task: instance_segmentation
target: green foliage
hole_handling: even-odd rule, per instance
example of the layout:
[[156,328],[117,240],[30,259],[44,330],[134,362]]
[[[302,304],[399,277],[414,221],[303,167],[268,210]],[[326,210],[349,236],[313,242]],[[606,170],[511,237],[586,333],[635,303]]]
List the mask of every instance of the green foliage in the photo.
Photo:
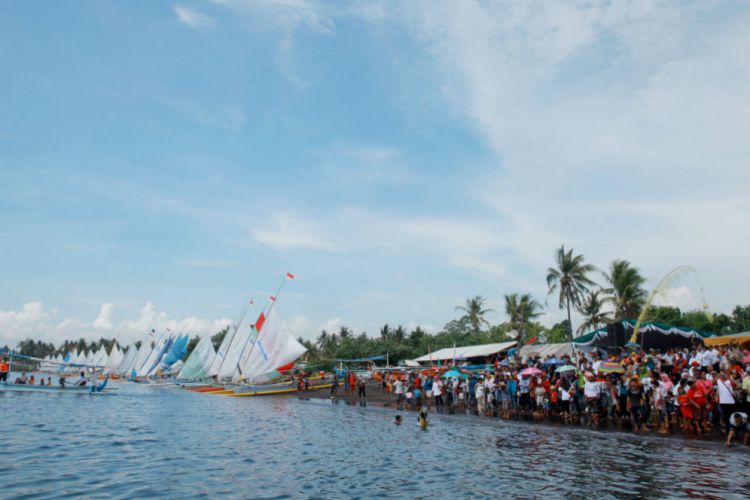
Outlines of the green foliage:
[[224,338],[227,334],[229,332],[229,328],[228,326],[223,329],[211,337],[212,343],[215,350],[218,350]]
[[196,346],[200,341],[202,337],[194,336],[189,340],[189,341],[186,348],[186,354],[183,356],[182,361],[186,361]]
[[584,320],[576,331],[581,334],[591,330],[595,330],[612,320],[610,313],[602,311],[604,305],[604,301],[600,296],[601,290],[597,290],[588,294],[579,308],[579,312],[584,316]]
[[684,312],[673,306],[652,306],[647,313],[644,321],[651,321],[716,333],[722,335],[742,332],[750,330],[750,305],[744,306],[737,305],[734,309],[732,315],[718,314],[711,318],[702,311],[697,310]]
[[649,293],[642,287],[645,282],[638,269],[632,266],[628,260],[615,260],[611,263],[609,273],[603,273],[604,277],[611,287],[604,290],[609,300],[613,305],[615,309],[615,319],[635,319],[639,316],[641,309],[645,304]]
[[583,255],[575,255],[573,248],[566,252],[563,244],[556,252],[556,267],[549,267],[546,279],[548,290],[548,297],[558,291],[558,307],[561,309],[565,308],[567,312],[570,340],[573,335],[570,311],[572,307],[580,307],[583,300],[590,287],[597,285],[587,275],[597,269],[593,265],[585,263]]

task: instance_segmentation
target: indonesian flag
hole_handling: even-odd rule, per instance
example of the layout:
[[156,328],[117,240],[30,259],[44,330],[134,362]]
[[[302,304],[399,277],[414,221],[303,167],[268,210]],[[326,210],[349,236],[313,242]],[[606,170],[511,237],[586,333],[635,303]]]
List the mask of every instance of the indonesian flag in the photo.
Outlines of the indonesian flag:
[[255,328],[256,332],[259,334],[264,324],[266,319],[265,315],[261,312],[257,320],[256,319]]
[[276,297],[272,295],[268,298],[273,302],[277,301],[276,300]]
[[286,278],[290,279],[294,279],[296,277],[291,273],[287,272],[286,274]]
[[252,299],[250,299],[249,303],[250,305],[254,305],[254,300]]
[[534,341],[535,343],[537,339],[536,335],[535,337],[531,338],[527,343],[526,345],[530,345],[534,343]]

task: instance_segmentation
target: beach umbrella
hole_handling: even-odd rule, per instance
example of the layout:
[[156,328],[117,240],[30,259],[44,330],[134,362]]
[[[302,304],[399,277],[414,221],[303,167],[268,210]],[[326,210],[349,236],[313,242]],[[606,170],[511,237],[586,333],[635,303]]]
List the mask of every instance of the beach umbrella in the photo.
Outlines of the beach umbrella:
[[504,359],[498,362],[499,367],[500,366],[509,366],[510,363],[509,363],[508,359]]
[[576,367],[572,365],[564,365],[559,367],[554,371],[557,373],[561,373],[571,371],[575,371]]
[[598,368],[599,373],[624,373],[625,369],[617,363],[611,362],[602,362]]
[[543,362],[543,365],[548,366],[559,365],[563,365],[566,363],[562,360],[554,358],[547,360]]
[[529,367],[521,371],[521,375],[524,376],[531,376],[541,374],[543,373],[543,371],[538,369],[538,368],[533,367]]

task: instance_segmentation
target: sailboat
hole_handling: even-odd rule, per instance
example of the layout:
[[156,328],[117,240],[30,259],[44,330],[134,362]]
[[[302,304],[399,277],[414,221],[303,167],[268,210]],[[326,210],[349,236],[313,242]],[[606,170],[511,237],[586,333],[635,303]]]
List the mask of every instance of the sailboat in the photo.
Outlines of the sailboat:
[[204,335],[195,347],[177,376],[178,380],[189,381],[194,381],[207,378],[212,363],[216,355],[210,335]]
[[278,394],[297,391],[297,387],[294,381],[277,384],[269,383],[282,375],[277,369],[287,367],[302,356],[307,350],[291,333],[280,320],[275,310],[271,308],[249,352],[242,361],[239,371],[241,384],[233,389],[231,396],[250,396],[266,394]]

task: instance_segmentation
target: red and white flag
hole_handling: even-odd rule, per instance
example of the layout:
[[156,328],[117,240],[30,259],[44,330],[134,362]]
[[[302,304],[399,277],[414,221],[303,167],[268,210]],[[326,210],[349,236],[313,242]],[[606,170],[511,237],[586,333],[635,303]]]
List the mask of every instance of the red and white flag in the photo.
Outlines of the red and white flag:
[[287,272],[286,275],[287,278],[289,279],[293,279],[296,277],[291,273]]
[[273,302],[277,301],[276,300],[276,297],[272,295],[268,298]]
[[258,334],[261,330],[264,324],[266,318],[262,311],[261,313],[256,321],[255,325],[255,329]]
[[254,305],[254,300],[252,299],[250,299],[249,303],[250,305]]

